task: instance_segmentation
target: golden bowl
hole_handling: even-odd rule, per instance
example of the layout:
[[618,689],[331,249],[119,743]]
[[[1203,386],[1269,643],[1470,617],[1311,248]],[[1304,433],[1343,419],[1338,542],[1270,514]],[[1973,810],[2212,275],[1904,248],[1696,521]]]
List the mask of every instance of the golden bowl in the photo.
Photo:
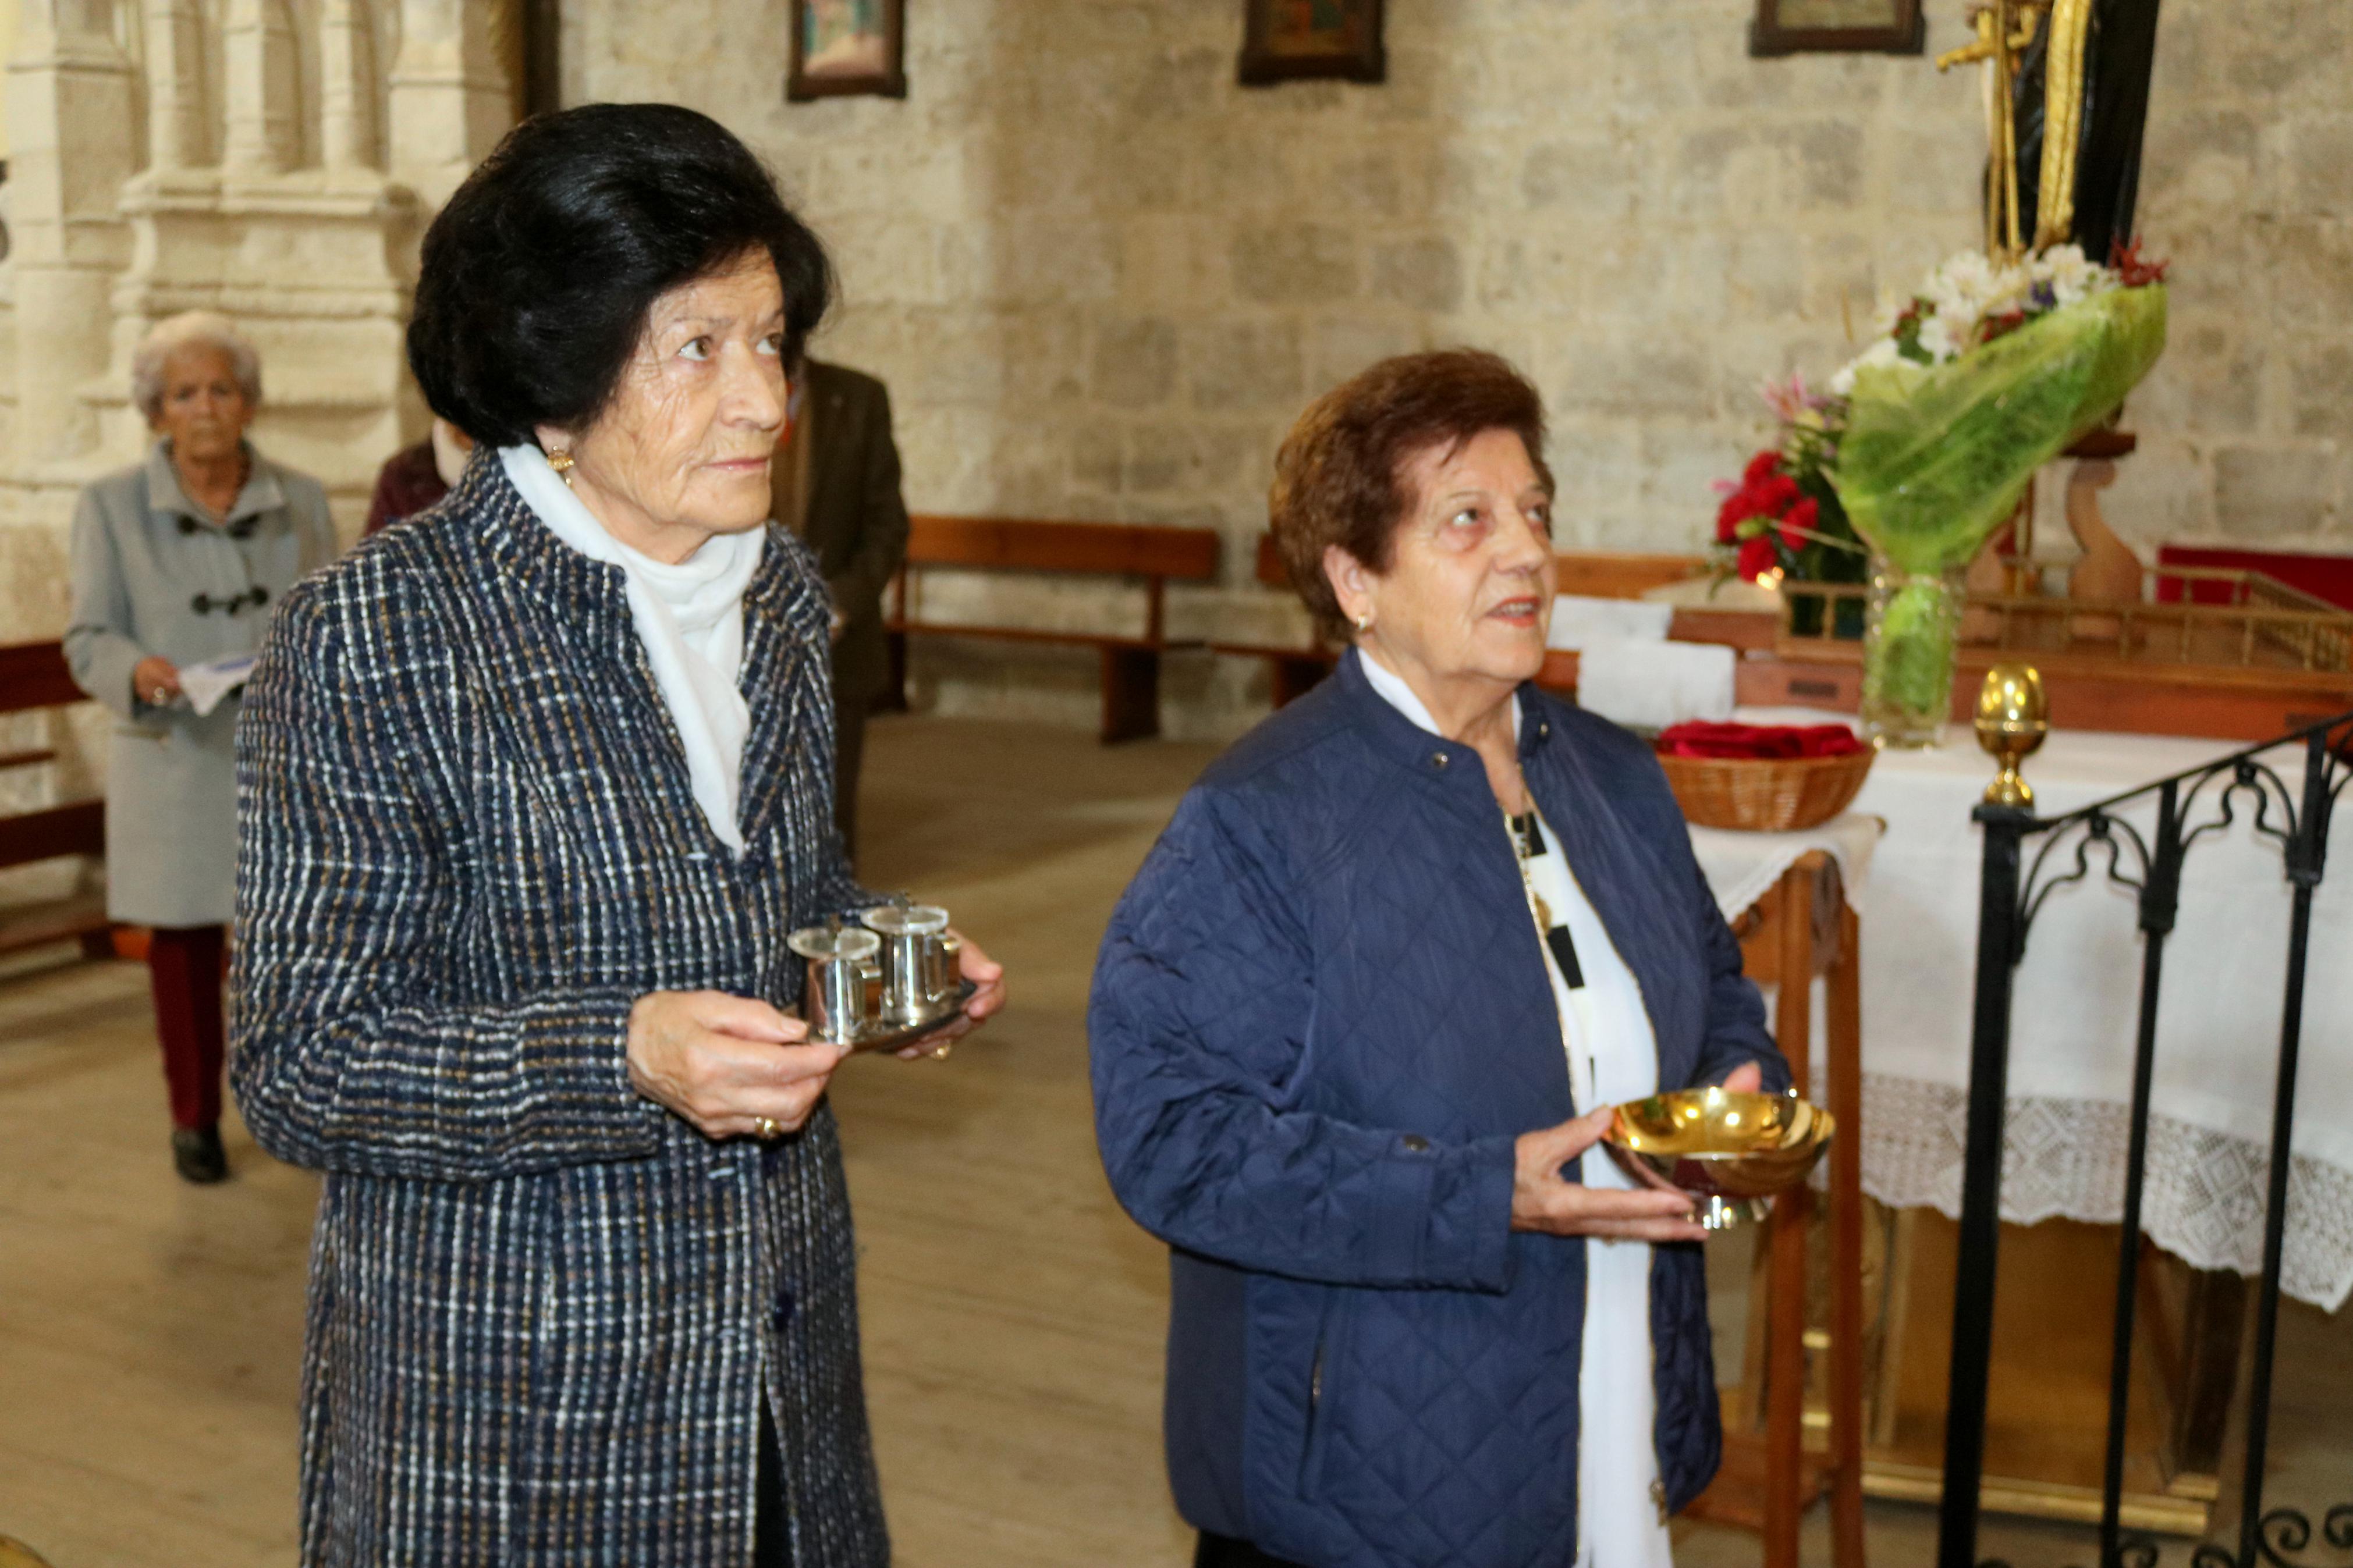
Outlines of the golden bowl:
[[1646,1185],[1672,1187],[1693,1195],[1700,1225],[1710,1230],[1726,1229],[1770,1212],[1767,1198],[1804,1182],[1830,1142],[1835,1127],[1829,1112],[1794,1096],[1728,1091],[1717,1087],[1665,1092],[1619,1105],[1604,1141],[1615,1159]]

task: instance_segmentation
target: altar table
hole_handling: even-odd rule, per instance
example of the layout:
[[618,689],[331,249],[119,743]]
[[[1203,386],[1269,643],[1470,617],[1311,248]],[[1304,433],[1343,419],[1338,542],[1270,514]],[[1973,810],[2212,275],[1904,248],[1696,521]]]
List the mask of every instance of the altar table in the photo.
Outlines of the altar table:
[[[1892,1207],[1928,1205],[1957,1216],[1961,1193],[1981,839],[1970,815],[1994,769],[1964,731],[1942,750],[1883,752],[1849,816],[1885,822],[1880,842],[1844,818],[1810,836],[1693,835],[1720,900],[1754,881],[1778,839],[1840,852],[1850,900],[1863,915],[1863,1184]],[[2236,826],[2199,840],[2186,857],[2178,925],[2168,945],[2154,1079],[2143,1226],[2153,1242],[2199,1268],[2258,1273],[2291,897],[2277,844],[2253,835],[2243,796]],[[2055,892],[2037,918],[2015,983],[2001,1217],[2023,1225],[2056,1216],[2114,1225],[2122,1215],[2131,1068],[2142,953],[2133,896],[2106,881],[2096,852],[2090,879]],[[2286,1292],[2332,1310],[2353,1293],[2353,809],[2332,825],[2329,870],[2315,897],[2282,1284]],[[2052,816],[2231,752],[2232,742],[2062,731],[2024,765],[2041,813]],[[1742,713],[1752,721],[1821,722],[1841,716],[1787,709]],[[2284,749],[2270,758],[2292,792],[2302,779],[2301,752]],[[2148,834],[2157,812],[2153,796],[2119,814]],[[2210,817],[2221,781],[2208,786],[2197,821]]]

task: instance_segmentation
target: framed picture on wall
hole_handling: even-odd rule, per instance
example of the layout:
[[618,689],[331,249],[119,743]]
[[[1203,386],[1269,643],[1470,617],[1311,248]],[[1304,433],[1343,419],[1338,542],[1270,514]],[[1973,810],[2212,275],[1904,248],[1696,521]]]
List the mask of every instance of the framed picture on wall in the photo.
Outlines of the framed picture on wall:
[[1749,32],[1749,53],[1754,57],[1766,58],[1809,52],[1876,52],[1919,55],[1925,47],[1925,21],[1920,0],[1757,0],[1757,12]]
[[861,95],[905,98],[907,89],[903,66],[903,0],[790,0],[790,64],[785,96],[793,102],[830,97]]
[[1237,76],[1243,85],[1267,85],[1293,79],[1332,79],[1377,83],[1385,80],[1386,61],[1382,40],[1383,0],[1245,0],[1245,31]]

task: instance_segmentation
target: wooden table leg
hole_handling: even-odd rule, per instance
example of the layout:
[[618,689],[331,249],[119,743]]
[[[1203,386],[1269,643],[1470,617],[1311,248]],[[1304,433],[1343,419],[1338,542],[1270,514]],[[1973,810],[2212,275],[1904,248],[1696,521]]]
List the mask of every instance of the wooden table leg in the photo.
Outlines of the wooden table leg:
[[[1806,1386],[1804,1344],[1808,1235],[1812,1193],[1802,1184],[1776,1197],[1769,1232],[1767,1378],[1767,1481],[1764,1568],[1799,1568],[1799,1521],[1805,1499],[1803,1467],[1803,1412]],[[1811,980],[1816,971],[1812,905],[1819,871],[1810,856],[1786,873],[1779,889],[1780,944],[1775,1034],[1799,1097],[1810,1094]]]
[[1863,1430],[1862,1349],[1863,1334],[1863,1216],[1862,1184],[1862,1119],[1859,921],[1852,908],[1841,908],[1839,953],[1827,973],[1827,1097],[1836,1129],[1831,1150],[1831,1258],[1832,1285],[1830,1362],[1832,1558],[1836,1568],[1865,1568],[1862,1484]]
[[1106,743],[1155,737],[1160,733],[1159,689],[1160,655],[1155,648],[1104,645],[1102,648],[1102,741]]

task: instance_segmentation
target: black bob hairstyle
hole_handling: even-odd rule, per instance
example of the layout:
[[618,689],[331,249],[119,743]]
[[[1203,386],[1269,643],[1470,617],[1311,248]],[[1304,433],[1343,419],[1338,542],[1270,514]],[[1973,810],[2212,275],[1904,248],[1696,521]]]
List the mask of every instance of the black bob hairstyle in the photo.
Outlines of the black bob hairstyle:
[[538,425],[577,430],[593,422],[610,400],[659,295],[722,270],[748,251],[764,250],[774,259],[786,307],[785,363],[794,365],[831,296],[831,268],[815,234],[784,205],[770,173],[735,136],[703,113],[669,104],[595,104],[537,117],[516,127],[451,196],[427,232],[407,342],[409,363],[428,406],[478,440],[498,447],[532,443]]

